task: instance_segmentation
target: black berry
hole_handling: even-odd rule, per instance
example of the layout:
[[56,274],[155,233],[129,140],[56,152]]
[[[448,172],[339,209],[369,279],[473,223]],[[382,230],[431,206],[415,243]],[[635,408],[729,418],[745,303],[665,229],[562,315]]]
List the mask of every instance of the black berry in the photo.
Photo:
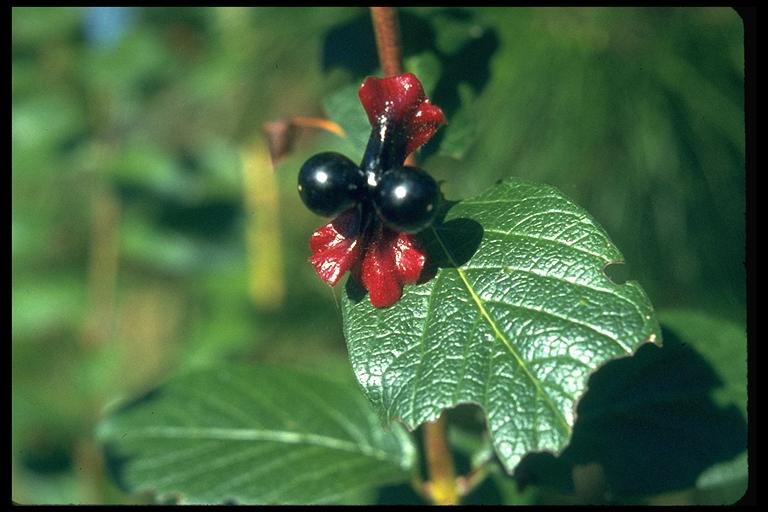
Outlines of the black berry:
[[305,205],[314,213],[324,216],[333,216],[352,207],[360,200],[364,190],[365,178],[359,167],[346,157],[338,153],[332,152],[324,152],[313,156],[304,163],[300,170],[298,180],[298,188],[300,196]]
[[374,205],[379,215],[388,226],[399,232],[414,233],[419,231],[431,224],[435,217],[439,198],[439,189],[437,184],[431,176],[423,170],[415,167],[406,166],[392,169],[385,172],[381,175],[373,195]]

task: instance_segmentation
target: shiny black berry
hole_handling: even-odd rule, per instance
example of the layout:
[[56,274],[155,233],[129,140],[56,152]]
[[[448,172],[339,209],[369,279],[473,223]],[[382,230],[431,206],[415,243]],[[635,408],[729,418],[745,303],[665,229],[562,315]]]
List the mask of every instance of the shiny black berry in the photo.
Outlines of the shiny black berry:
[[298,180],[298,188],[301,199],[310,210],[319,215],[326,216],[333,216],[352,207],[360,200],[364,190],[365,180],[364,174],[356,164],[346,157],[340,154],[332,152],[325,152],[314,155],[305,162],[300,170]]
[[382,219],[391,228],[400,232],[415,233],[429,226],[435,218],[439,197],[439,189],[437,184],[431,176],[423,170],[415,167],[406,166],[392,169],[385,172],[381,175],[373,195],[374,206]]

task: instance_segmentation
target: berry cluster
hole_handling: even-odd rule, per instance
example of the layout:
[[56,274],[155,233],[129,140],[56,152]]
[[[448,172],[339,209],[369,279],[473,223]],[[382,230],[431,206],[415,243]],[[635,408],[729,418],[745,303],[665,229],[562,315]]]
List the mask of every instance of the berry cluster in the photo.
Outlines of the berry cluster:
[[299,172],[298,187],[302,200],[311,211],[323,216],[337,216],[334,220],[314,233],[310,242],[313,255],[310,259],[321,278],[333,286],[348,269],[369,293],[371,302],[376,307],[389,307],[401,297],[403,284],[416,283],[425,264],[425,255],[417,240],[411,235],[429,226],[434,220],[440,195],[438,186],[432,177],[422,169],[404,165],[406,157],[417,148],[428,141],[445,119],[441,110],[429,102],[418,79],[411,73],[383,79],[370,77],[361,85],[359,95],[373,129],[360,166],[339,153],[326,152],[315,155],[306,161]]
[[302,167],[299,174],[298,187],[302,200],[311,211],[323,216],[334,216],[359,204],[364,210],[373,208],[386,225],[396,231],[408,233],[415,233],[430,225],[435,216],[439,190],[433,178],[423,170],[415,167],[403,166],[383,171],[378,169],[367,174],[346,157],[338,153],[326,152],[311,157]]

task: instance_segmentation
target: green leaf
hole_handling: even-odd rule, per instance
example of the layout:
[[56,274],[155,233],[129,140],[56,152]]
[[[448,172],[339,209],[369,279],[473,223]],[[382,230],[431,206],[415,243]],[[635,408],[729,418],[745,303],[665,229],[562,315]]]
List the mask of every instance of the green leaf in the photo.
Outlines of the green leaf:
[[[747,424],[735,405],[719,406],[712,399],[713,391],[722,385],[713,366],[695,350],[693,344],[682,340],[662,322],[663,347],[644,345],[631,357],[609,362],[592,375],[588,383],[588,391],[579,402],[577,419],[569,445],[557,459],[550,454],[531,454],[518,467],[514,476],[522,481],[571,493],[577,488],[576,475],[579,466],[596,463],[603,467],[607,494],[603,498],[625,503],[630,503],[649,498],[666,502],[676,493],[692,491],[703,474],[743,453],[747,445]],[[716,497],[718,490],[709,487],[707,500],[728,498],[727,494]],[[698,497],[688,496],[696,504]]]
[[[356,83],[342,88],[327,97],[324,102],[324,107],[330,118],[344,130],[353,148],[357,149],[361,158],[367,144],[371,128],[366,114],[359,100],[358,91],[360,84]],[[355,160],[354,155],[348,155]]]
[[747,360],[745,328],[723,319],[702,312],[691,310],[663,310],[659,315],[661,322],[680,337],[684,342],[691,345],[714,369],[723,384],[714,391],[714,400],[721,405],[733,404],[738,407],[746,420],[747,386]]
[[577,402],[584,393],[588,376],[609,359],[630,355],[645,341],[660,340],[659,328],[650,303],[638,283],[613,284],[602,271],[607,264],[623,260],[620,253],[592,218],[553,188],[510,179],[472,199],[458,203],[449,210],[444,222],[428,232],[425,240],[431,260],[439,266],[435,277],[424,284],[406,287],[402,299],[393,307],[375,310],[366,297],[355,301],[348,293],[343,296],[344,329],[353,368],[368,397],[385,420],[400,418],[409,429],[438,417],[443,409],[462,403],[476,403],[484,409],[495,450],[510,473],[527,452],[542,450],[560,451],[569,441]]
[[448,120],[448,124],[445,128],[445,134],[439,148],[438,153],[456,159],[462,159],[466,153],[472,146],[475,140],[477,133],[477,120],[475,116],[475,95],[470,87],[463,83],[458,85],[458,92],[460,99],[460,107],[452,118]]
[[[664,325],[680,337],[683,342],[691,346],[710,364],[721,381],[719,386],[712,392],[713,401],[723,407],[733,405],[737,407],[746,421],[747,417],[747,365],[746,334],[744,328],[726,320],[696,310],[666,310],[659,313],[660,318]],[[714,465],[701,474],[697,480],[696,484],[700,497],[699,503],[716,504],[732,504],[746,492],[748,470],[746,450],[734,459]]]
[[433,93],[442,73],[442,66],[440,61],[434,52],[424,52],[411,56],[404,60],[404,67],[407,72],[410,72],[417,76],[421,82],[425,93],[428,97],[432,97]]
[[75,329],[82,320],[82,315],[85,303],[86,293],[84,280],[77,275],[68,274],[60,269],[55,273],[39,273],[35,276],[25,277],[15,276],[12,292],[12,339],[33,339],[58,327]]
[[18,169],[14,164],[13,174],[25,172],[46,172],[45,168],[41,169],[31,165],[23,165],[29,160],[33,161],[36,153],[52,151],[72,137],[81,133],[85,125],[85,114],[76,102],[77,98],[56,92],[49,93],[14,103],[12,114],[12,142],[16,160],[22,167]]
[[721,505],[726,504],[733,504],[745,494],[748,483],[748,474],[747,453],[745,452],[731,460],[715,465],[700,475],[695,485],[698,491],[698,503],[715,504]]
[[98,433],[113,461],[119,463],[118,475],[128,489],[135,492],[153,491],[159,500],[175,499],[184,503],[336,503],[363,490],[408,480],[414,461],[415,452],[409,436],[396,425],[389,432],[382,429],[370,407],[354,385],[330,381],[289,370],[264,367],[232,366],[198,372],[177,378],[144,399],[108,418],[100,425]]

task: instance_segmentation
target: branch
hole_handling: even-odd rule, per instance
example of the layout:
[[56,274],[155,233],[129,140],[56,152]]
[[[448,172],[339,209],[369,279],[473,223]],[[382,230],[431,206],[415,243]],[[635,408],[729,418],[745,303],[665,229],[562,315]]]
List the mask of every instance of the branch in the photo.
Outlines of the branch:
[[402,74],[403,71],[399,29],[395,9],[391,7],[371,7],[371,12],[379,58],[384,77]]
[[[371,7],[371,13],[380,63],[382,71],[385,77],[403,74],[402,55],[399,27],[397,21],[396,10],[392,7]],[[410,154],[405,161],[405,165],[415,165],[415,158],[414,154]]]

